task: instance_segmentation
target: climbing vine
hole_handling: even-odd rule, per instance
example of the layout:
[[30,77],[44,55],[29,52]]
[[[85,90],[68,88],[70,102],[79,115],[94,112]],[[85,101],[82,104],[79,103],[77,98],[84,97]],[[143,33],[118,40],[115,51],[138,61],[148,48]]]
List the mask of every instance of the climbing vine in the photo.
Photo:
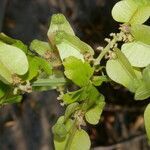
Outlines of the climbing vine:
[[[79,39],[75,34],[69,23],[62,14],[55,14],[52,16],[50,26],[47,34],[48,38],[48,42],[37,40],[33,40],[29,47],[20,41],[7,36],[3,33],[0,34],[0,106],[4,105],[21,102],[22,94],[34,91],[39,91],[55,89],[60,93],[58,99],[61,105],[65,107],[65,111],[64,115],[60,117],[52,128],[54,136],[54,144],[56,150],[86,150],[90,149],[90,140],[88,134],[83,128],[87,123],[95,125],[99,122],[101,114],[105,105],[105,97],[96,89],[104,82],[115,82],[122,85],[135,95],[135,100],[143,100],[150,97],[150,27],[144,24],[150,17],[150,0],[122,0],[115,4],[112,10],[112,15],[115,21],[122,23],[118,33],[111,33],[109,38],[104,39],[108,43],[106,47],[99,47],[100,53],[96,58],[93,48]],[[150,113],[150,105],[148,105],[144,113],[145,125],[148,136],[150,140],[150,121],[149,117]],[[101,65],[101,59],[107,59],[106,66]]]

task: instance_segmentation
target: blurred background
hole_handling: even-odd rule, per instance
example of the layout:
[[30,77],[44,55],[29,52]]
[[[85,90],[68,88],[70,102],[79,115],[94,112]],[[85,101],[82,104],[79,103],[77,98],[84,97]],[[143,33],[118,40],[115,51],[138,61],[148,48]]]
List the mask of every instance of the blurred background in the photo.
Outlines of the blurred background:
[[[111,16],[111,10],[113,6],[118,0],[0,0],[0,31],[5,33],[11,37],[19,39],[28,44],[34,39],[47,40],[46,34],[49,26],[51,15],[55,13],[63,13],[67,18],[71,24],[77,36],[84,41],[91,45],[95,50],[97,46],[105,46],[104,38],[108,37],[111,32],[117,32],[118,30],[119,24],[114,21]],[[35,93],[25,95],[21,104],[3,106],[0,110],[0,150],[54,150],[53,145],[51,129],[57,118],[59,116],[63,113],[63,109],[57,100],[58,93],[54,91],[49,91],[47,92]],[[101,121],[97,126],[92,126],[88,125],[87,130],[92,141],[92,149],[97,150],[149,150],[150,148],[148,145],[145,133],[143,121],[143,112],[145,107],[150,101],[150,100],[144,101],[133,101],[133,95],[120,86],[109,84],[104,84],[98,89],[103,93],[106,98],[107,105],[103,113]],[[147,24],[149,24],[148,20]]]

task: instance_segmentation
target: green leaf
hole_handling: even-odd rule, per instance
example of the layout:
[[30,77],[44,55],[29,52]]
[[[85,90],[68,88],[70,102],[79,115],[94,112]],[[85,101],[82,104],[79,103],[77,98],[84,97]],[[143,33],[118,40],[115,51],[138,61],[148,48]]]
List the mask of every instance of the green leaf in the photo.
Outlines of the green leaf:
[[64,86],[66,83],[67,82],[64,76],[63,72],[59,71],[56,71],[56,69],[53,73],[53,75],[48,76],[50,77],[43,78],[43,77],[38,79],[35,81],[34,81],[32,86],[34,91],[46,91],[55,89],[61,86]]
[[100,86],[103,82],[107,82],[108,80],[106,76],[93,76],[92,81],[92,83],[96,86]]
[[132,66],[137,67],[145,67],[150,64],[150,45],[147,45],[143,43],[139,42],[133,42],[131,43],[123,44],[122,49],[122,51],[124,54],[128,59]]
[[27,80],[31,81],[29,80],[31,80],[38,75],[39,71],[38,73],[39,69],[39,66],[37,60],[35,56],[32,56],[28,55],[29,68],[28,72],[24,75],[24,79]]
[[144,114],[144,118],[145,126],[147,134],[149,140],[150,142],[150,116],[149,118],[150,114],[150,104],[148,104],[145,110]]
[[144,43],[150,45],[150,27],[146,25],[135,25],[131,27],[131,33],[133,36],[135,40],[135,41],[139,41]]
[[24,79],[27,80],[31,80],[38,75],[40,70],[43,71],[45,71],[43,72],[47,74],[45,75],[51,75],[52,73],[52,65],[44,59],[36,56],[30,56],[29,54],[28,58],[29,64],[29,69],[27,73],[27,74],[24,75]]
[[114,81],[124,86],[133,92],[137,89],[136,88],[134,84],[133,83],[136,79],[137,78],[132,78],[120,63],[117,59],[115,60],[111,60],[107,61],[106,67],[107,75]]
[[54,135],[55,133],[55,136],[59,136],[61,138],[65,137],[67,135],[67,131],[65,125],[66,124],[60,123],[56,123],[53,127],[52,130]]
[[55,34],[55,33],[59,31],[63,31],[69,34],[74,35],[75,35],[74,32],[69,23],[63,14],[54,14],[51,19],[51,21],[49,29],[47,34],[49,39],[54,46],[54,40],[53,42]]
[[134,86],[138,83],[134,84],[132,83],[137,82],[137,79],[139,75],[138,71],[135,71],[130,64],[128,60],[121,51],[117,50],[116,51],[117,58],[113,60],[114,59],[107,61],[106,68],[107,73],[110,78],[114,81],[118,83],[119,83],[127,88],[133,92],[136,90],[137,86]]
[[74,57],[69,57],[67,58],[66,58],[64,62],[63,63],[63,64],[65,68],[65,72],[64,72],[67,78],[71,80],[77,85],[81,87],[85,86],[89,83],[90,79],[93,74],[94,70],[87,62],[82,62],[81,60]]
[[0,99],[4,96],[9,88],[7,85],[0,81]]
[[85,88],[82,88],[76,91],[70,92],[66,92],[68,93],[64,94],[62,100],[63,98],[63,100],[66,104],[70,104],[76,102],[77,101],[81,101],[85,99],[80,98],[84,96],[85,96],[84,89]]
[[67,82],[66,81],[64,77],[57,77],[54,75],[51,76],[47,79],[38,79],[37,81],[33,82],[32,86],[47,86],[54,87],[63,85]]
[[137,90],[136,90],[134,99],[137,100],[144,100],[150,97],[150,88],[147,87],[145,83],[144,83],[142,84],[141,84]]
[[65,58],[70,57],[68,56],[73,56],[78,58],[82,60],[83,60],[83,56],[82,54],[90,53],[88,54],[93,55],[94,53],[93,49],[87,44],[82,41],[77,37],[72,35],[70,35],[64,32],[58,32],[55,37],[55,42],[57,47],[59,51],[60,56],[62,60]]
[[150,90],[150,65],[148,65],[143,71],[143,79],[148,89],[149,88]]
[[16,43],[17,40],[10,37],[3,33],[0,33],[0,41],[4,41],[3,42],[11,45],[12,44]]
[[[64,116],[61,116],[58,120],[56,124],[53,126],[52,130],[54,134],[54,140],[55,150],[65,150],[65,146],[68,140],[69,134],[70,131],[73,125],[74,121],[70,119],[66,120],[68,121],[64,123]],[[62,128],[61,126],[62,124]],[[59,127],[56,127],[57,126]]]
[[3,41],[3,42],[16,47],[22,50],[26,53],[28,52],[28,48],[27,45],[25,45],[22,41],[12,38],[8,36],[3,33],[0,33],[0,40]]
[[133,0],[122,0],[115,4],[115,5],[112,10],[112,15],[115,20],[119,22],[126,23],[130,23],[132,25],[137,24],[141,24],[148,20],[148,19],[150,16],[150,4],[149,0],[139,0],[141,1]]
[[76,49],[71,45],[70,44],[66,42],[63,42],[57,45],[57,49],[58,49],[61,60],[64,61],[64,59],[70,56],[73,56],[77,58],[82,60],[83,62],[84,60],[84,58],[82,54]]
[[63,138],[60,138],[56,136],[54,136],[54,142],[55,150],[65,150],[65,146],[67,142],[68,138],[68,134],[67,137]]
[[33,40],[30,45],[30,49],[35,51],[36,52],[40,55],[44,57],[48,51],[52,51],[52,50],[48,42],[46,42],[38,40]]
[[12,75],[10,71],[1,63],[1,60],[0,62],[0,80],[4,82],[5,84],[9,84],[13,82]]
[[135,99],[138,100],[142,100],[146,99],[150,97],[150,65],[146,67],[143,71],[143,79],[140,85],[136,91],[135,95]]
[[62,117],[59,117],[56,123],[52,128],[52,131],[53,133],[56,137],[61,139],[62,138],[66,137],[71,128],[73,124],[73,120],[69,119],[65,122],[64,116],[60,116]]
[[46,60],[39,57],[36,57],[38,64],[40,69],[44,71],[47,75],[51,75],[52,73],[52,65],[47,61]]
[[[65,103],[68,104],[76,102],[85,101],[84,105],[83,105],[82,109],[86,110],[93,106],[96,102],[97,100],[98,102],[101,98],[102,101],[102,96],[96,88],[91,84],[88,85],[78,90],[71,92],[69,92],[63,95],[63,98],[62,98]],[[103,100],[104,102],[104,99]]]
[[13,46],[8,45],[4,43],[0,42],[0,61],[11,73],[12,74],[16,74],[21,75],[25,74],[28,70],[28,61],[26,56],[24,52],[18,48]]
[[22,41],[16,40],[17,41],[13,44],[11,45],[14,46],[22,50],[23,51],[25,51],[23,52],[27,54],[28,53],[28,49],[27,45],[25,45]]
[[88,135],[85,131],[81,129],[82,130],[77,130],[75,134],[71,145],[70,150],[89,150],[91,145],[90,139]]
[[98,91],[96,87],[95,87],[91,84],[89,85],[88,86],[84,91],[86,94],[83,95],[86,95],[84,105],[83,103],[82,110],[86,111],[93,107],[94,105],[100,103],[100,102],[104,102],[104,96]]
[[118,60],[124,69],[125,69],[128,74],[129,75],[134,78],[136,77],[136,75],[133,68],[132,67],[126,56],[121,52],[123,51],[121,51],[117,48],[115,48],[115,52],[118,59]]
[[79,105],[80,104],[76,102],[74,103],[73,103],[67,106],[65,113],[64,119],[65,121],[68,120],[68,119],[72,114],[73,113],[75,112]]
[[[91,145],[90,139],[88,135],[85,131],[81,129],[82,130],[78,130],[76,131],[71,144],[69,150],[89,150]],[[54,139],[55,149],[56,150],[66,150],[66,146],[65,148],[67,142],[69,138],[69,136],[63,139],[54,138],[56,139]]]
[[105,104],[105,102],[99,102],[99,103],[95,105],[90,109],[86,112],[85,117],[87,122],[94,125],[98,124],[99,120],[100,120],[101,114],[104,108]]
[[20,96],[14,96],[6,99],[4,98],[0,100],[0,105],[9,104],[20,103],[22,99],[22,96],[18,95]]

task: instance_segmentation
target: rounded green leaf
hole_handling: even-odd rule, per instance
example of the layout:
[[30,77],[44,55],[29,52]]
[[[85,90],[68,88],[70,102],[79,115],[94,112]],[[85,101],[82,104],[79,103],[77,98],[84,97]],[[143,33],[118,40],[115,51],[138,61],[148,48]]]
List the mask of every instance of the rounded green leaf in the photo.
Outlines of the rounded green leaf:
[[63,14],[55,14],[53,15],[52,15],[50,27],[48,33],[48,34],[59,31],[64,31],[69,34],[74,35],[75,35],[74,32],[66,18]]
[[105,103],[106,102],[100,102],[100,103],[94,106],[86,112],[85,117],[87,122],[94,125],[98,124],[99,120],[100,120],[101,114],[103,110]]
[[[60,124],[61,126],[61,124],[65,125],[65,128],[68,133],[64,136],[59,136],[59,135],[54,133],[54,142],[55,150],[65,150],[66,144],[69,138],[69,134],[74,122],[74,121],[70,119],[69,118],[65,124],[63,124],[64,120],[64,117],[63,116],[59,118],[56,124]],[[61,129],[56,129],[59,130]],[[57,130],[56,132],[58,132]]]
[[10,71],[0,62],[0,80],[4,82],[5,84],[9,84],[13,82],[12,75]]
[[82,54],[89,53],[92,55],[94,54],[94,51],[91,46],[90,46],[84,42],[82,41],[76,36],[68,34],[66,32],[60,31],[62,32],[58,32],[56,35],[55,40],[56,44],[58,44],[62,42],[62,41],[66,41],[76,48],[76,49],[82,53]]
[[56,136],[54,136],[54,142],[55,150],[65,150],[65,146],[67,142],[68,136],[67,134],[67,137],[63,138],[60,138]]
[[84,60],[84,58],[82,54],[75,48],[73,47],[75,46],[73,46],[67,42],[66,43],[65,41],[61,43],[57,45],[57,46],[59,53],[60,57],[62,61],[66,58],[70,56],[73,56],[77,58],[82,60],[83,62]]
[[54,14],[51,19],[51,21],[49,29],[47,34],[49,39],[54,46],[54,37],[56,33],[56,32],[63,31],[69,34],[74,35],[75,35],[75,34],[69,23],[66,18],[63,14]]
[[6,94],[9,88],[7,85],[0,81],[0,99]]
[[36,40],[36,39],[32,41],[30,45],[30,49],[35,51],[36,52],[40,55],[44,57],[48,51],[51,51],[51,48],[48,42],[46,42],[38,40]]
[[143,71],[143,79],[140,85],[136,91],[135,94],[135,99],[138,100],[142,100],[146,99],[150,97],[150,65],[146,67]]
[[150,65],[148,65],[143,71],[143,79],[147,87],[150,89]]
[[106,70],[109,77],[114,81],[121,84],[126,87],[128,87],[130,83],[131,81],[132,83],[132,77],[130,77],[126,71],[125,69],[124,71],[124,69],[117,59],[115,60],[108,60],[106,66]]
[[93,74],[94,70],[90,65],[90,64],[86,62],[82,62],[81,60],[74,57],[69,57],[67,58],[66,58],[64,62],[63,63],[63,64],[65,68],[65,72],[64,72],[67,78],[71,80],[77,85],[81,87],[85,86],[89,83],[90,79]]
[[87,44],[82,41],[77,37],[72,35],[70,35],[64,32],[58,32],[55,37],[55,42],[56,46],[58,49],[60,56],[62,60],[65,58],[70,57],[68,56],[73,56],[84,61],[84,56],[82,55],[89,53],[87,54],[93,55],[94,53],[93,49]]
[[18,48],[10,45],[8,45],[4,43],[0,42],[0,63],[2,63],[11,73],[12,74],[16,74],[21,75],[25,74],[28,70],[28,61],[26,56],[24,52]]
[[65,124],[61,123],[57,123],[53,126],[52,130],[54,135],[55,134],[57,136],[58,136],[62,138],[66,136],[67,134],[67,132]]
[[82,130],[77,130],[74,136],[73,140],[71,144],[70,150],[89,150],[91,145],[90,139],[88,135],[85,131],[81,129]]
[[83,98],[80,98],[85,96],[84,89],[85,88],[81,88],[81,89],[71,92],[67,92],[67,93],[63,95],[62,100],[63,98],[64,103],[68,104],[75,103],[73,102],[84,100]]
[[[90,148],[91,144],[90,139],[88,135],[85,131],[81,129],[82,130],[77,130],[74,135],[69,147],[69,150],[90,150]],[[55,150],[66,150],[66,146],[69,139],[70,138],[68,134],[66,138],[61,138],[61,139],[55,136],[54,145],[55,143]]]
[[125,23],[129,23],[133,25],[134,24],[141,24],[145,22],[150,16],[150,4],[148,0],[144,1],[146,0],[136,1],[138,0],[122,0],[115,4],[115,5],[112,10],[112,15],[115,20],[119,22]]
[[150,142],[150,105],[149,103],[145,110],[144,115],[145,126],[147,134],[149,140]]
[[0,41],[4,42],[5,43],[16,47],[20,49],[26,53],[28,52],[28,48],[27,45],[26,45],[21,41],[8,36],[9,35],[3,34],[5,33],[0,33]]
[[70,116],[74,113],[79,105],[80,104],[76,102],[74,103],[73,103],[67,106],[64,117],[65,121],[68,120]]
[[[120,62],[118,59],[114,59],[116,60],[111,60],[107,61],[106,67],[107,75],[114,81],[124,86],[129,89],[129,90],[134,92],[136,90],[136,86],[135,83],[137,80],[137,79],[131,76],[131,75]],[[138,72],[137,70],[135,73]]]
[[150,45],[150,27],[146,25],[135,25],[131,27],[131,33],[133,36],[135,40],[135,41],[139,41],[144,43]]
[[131,43],[123,44],[122,49],[122,51],[128,59],[132,66],[137,67],[145,67],[150,64],[150,45],[147,45],[143,43],[139,42],[133,42]]
[[144,83],[140,85],[138,89],[137,89],[135,93],[135,98],[134,96],[135,100],[144,100],[150,97],[150,88],[147,87],[145,83]]
[[106,76],[93,76],[92,81],[92,83],[96,86],[100,86],[103,82],[107,82],[108,80]]

